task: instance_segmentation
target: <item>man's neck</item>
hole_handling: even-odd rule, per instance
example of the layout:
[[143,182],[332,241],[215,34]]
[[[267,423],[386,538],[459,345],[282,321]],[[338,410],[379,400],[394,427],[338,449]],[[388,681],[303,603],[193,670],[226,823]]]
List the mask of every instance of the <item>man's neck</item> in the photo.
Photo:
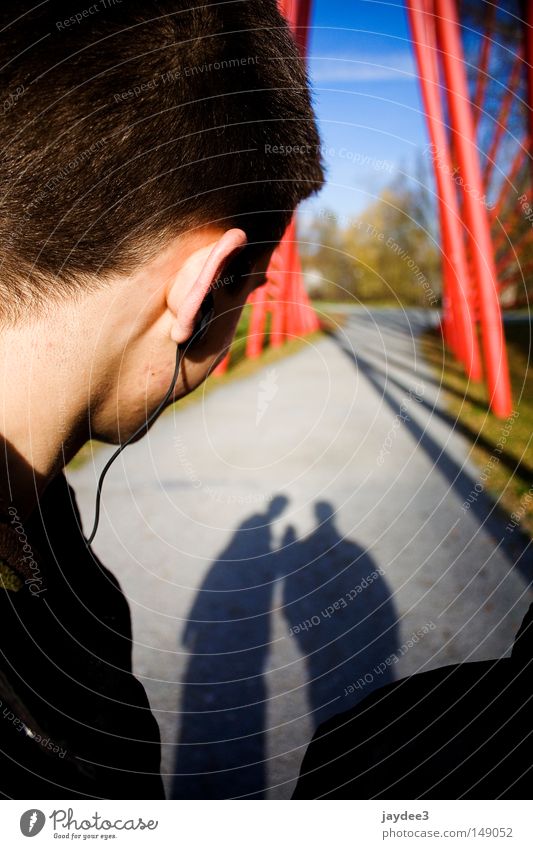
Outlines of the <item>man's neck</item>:
[[0,498],[4,503],[13,504],[21,518],[27,517],[34,509],[48,484],[77,452],[88,438],[83,411],[83,396],[79,389],[80,379],[69,373],[72,369],[72,357],[67,356],[64,347],[69,342],[65,334],[46,333],[46,339],[36,331],[8,329],[2,333],[0,352],[0,380],[2,403],[0,410]]
[[48,463],[44,473],[37,470],[26,458],[10,441],[0,435],[0,505],[2,514],[11,506],[15,507],[20,518],[27,518],[33,511],[49,483],[54,479],[64,466],[77,453],[74,449],[62,460],[62,451],[55,462]]

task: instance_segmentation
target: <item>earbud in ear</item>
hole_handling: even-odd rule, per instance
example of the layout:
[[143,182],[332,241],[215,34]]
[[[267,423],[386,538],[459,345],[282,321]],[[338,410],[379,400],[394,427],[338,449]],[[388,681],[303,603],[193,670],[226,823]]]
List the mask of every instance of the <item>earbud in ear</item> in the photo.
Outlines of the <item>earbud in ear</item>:
[[215,309],[214,299],[211,290],[206,295],[200,307],[199,313],[196,319],[193,332],[189,340],[190,344],[197,344],[204,338],[214,315]]

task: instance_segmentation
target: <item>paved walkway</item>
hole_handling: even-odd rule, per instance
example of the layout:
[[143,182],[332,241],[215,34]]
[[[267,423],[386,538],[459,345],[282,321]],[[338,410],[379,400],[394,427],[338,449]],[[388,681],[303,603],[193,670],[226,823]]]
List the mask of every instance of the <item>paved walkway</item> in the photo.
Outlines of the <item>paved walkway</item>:
[[[511,534],[477,484],[480,476],[468,458],[469,444],[454,428],[440,401],[438,383],[417,349],[416,337],[432,318],[422,311],[355,311],[350,315],[343,330],[246,379],[225,385],[183,410],[170,410],[141,442],[126,449],[108,475],[103,492],[103,516],[93,548],[117,575],[130,601],[134,626],[136,672],[145,684],[163,736],[163,766],[168,792],[179,798],[290,797],[304,751],[317,721],[346,708],[392,678],[458,661],[489,658],[506,653],[530,601],[531,557],[517,531]],[[92,527],[96,476],[113,449],[105,448],[83,469],[68,474],[77,492],[86,532]]]

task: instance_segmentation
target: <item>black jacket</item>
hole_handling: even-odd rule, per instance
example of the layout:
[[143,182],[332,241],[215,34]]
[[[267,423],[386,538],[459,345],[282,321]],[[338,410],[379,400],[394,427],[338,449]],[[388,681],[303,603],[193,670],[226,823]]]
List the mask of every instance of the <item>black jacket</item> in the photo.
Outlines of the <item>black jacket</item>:
[[318,728],[306,753],[293,799],[334,799],[530,799],[533,779],[533,608],[532,604],[515,639],[511,656],[503,659],[457,664],[410,676],[375,691],[349,711],[339,714]]
[[13,505],[0,519],[0,798],[165,798],[160,775],[160,734],[142,685],[131,673],[131,624],[128,604],[116,578],[102,565],[85,542],[73,491],[62,472],[48,487],[38,508],[29,519],[21,521]]

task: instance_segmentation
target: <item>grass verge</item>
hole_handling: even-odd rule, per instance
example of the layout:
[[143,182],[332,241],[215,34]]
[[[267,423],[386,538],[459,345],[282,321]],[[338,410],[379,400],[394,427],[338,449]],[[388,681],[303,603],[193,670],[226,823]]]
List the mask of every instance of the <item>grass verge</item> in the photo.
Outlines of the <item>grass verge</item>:
[[444,392],[449,411],[457,421],[458,427],[472,442],[472,457],[480,469],[484,488],[528,535],[533,538],[533,370],[531,366],[531,356],[533,347],[532,324],[526,319],[505,322],[505,331],[513,396],[514,416],[503,422],[488,411],[488,398],[485,385],[470,382],[452,353],[444,346],[440,332],[436,330],[427,331],[420,340],[423,352],[433,367]]

